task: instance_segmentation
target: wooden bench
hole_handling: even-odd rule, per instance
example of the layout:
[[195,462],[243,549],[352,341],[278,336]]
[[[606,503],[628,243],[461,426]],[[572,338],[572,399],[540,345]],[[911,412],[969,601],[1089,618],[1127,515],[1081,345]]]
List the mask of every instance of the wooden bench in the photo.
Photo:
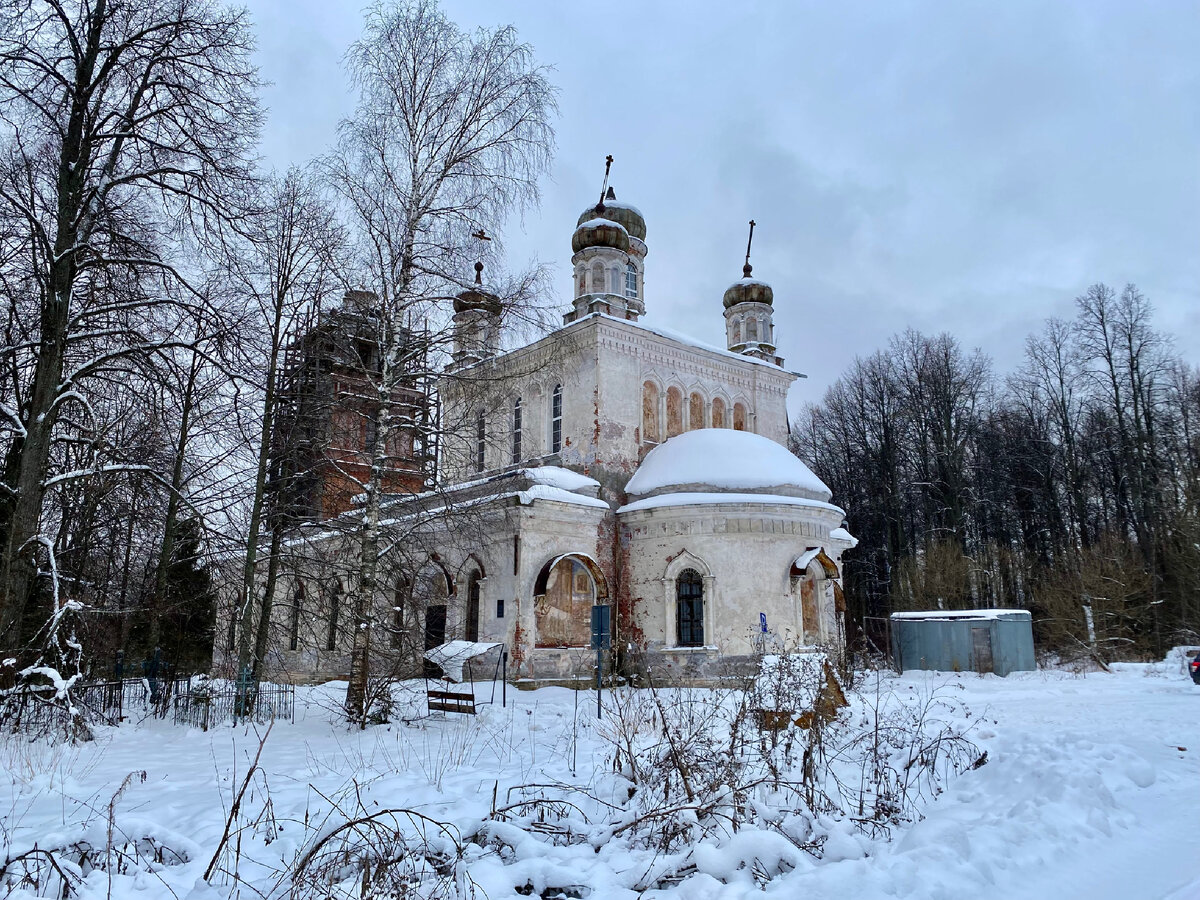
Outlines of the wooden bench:
[[476,715],[475,698],[473,692],[458,692],[438,690],[427,690],[429,712],[438,711]]

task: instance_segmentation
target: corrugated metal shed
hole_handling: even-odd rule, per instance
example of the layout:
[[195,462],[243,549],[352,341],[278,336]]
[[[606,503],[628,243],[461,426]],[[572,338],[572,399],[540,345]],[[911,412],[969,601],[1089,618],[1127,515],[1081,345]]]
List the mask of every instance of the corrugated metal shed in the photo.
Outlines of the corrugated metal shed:
[[979,610],[893,613],[890,620],[893,660],[899,672],[914,669],[926,670],[992,672],[1002,676],[1014,671],[1033,671],[1036,667],[1033,645],[1031,615],[1027,610],[985,609]]

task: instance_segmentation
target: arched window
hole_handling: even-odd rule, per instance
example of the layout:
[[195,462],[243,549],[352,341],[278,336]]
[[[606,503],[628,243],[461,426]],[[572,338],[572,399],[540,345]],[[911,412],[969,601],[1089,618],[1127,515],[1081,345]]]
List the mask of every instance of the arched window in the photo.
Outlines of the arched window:
[[625,276],[625,297],[635,299],[638,297],[637,284],[637,271],[635,266],[631,262],[627,266]]
[[734,404],[733,411],[733,426],[734,430],[742,431],[746,430],[746,407],[740,402]]
[[712,406],[712,427],[717,428],[723,428],[727,427],[726,418],[726,406],[724,401],[719,397],[713,399]]
[[597,260],[591,268],[590,279],[590,293],[600,293],[604,292],[604,270],[602,264]]
[[656,443],[660,441],[659,418],[659,411],[658,407],[659,399],[657,386],[653,382],[647,381],[643,386],[642,435],[642,441]]
[[514,464],[520,463],[523,457],[522,452],[522,402],[520,397],[517,397],[513,403],[512,416],[512,455],[511,462]]
[[758,320],[752,317],[747,320],[747,324],[746,339],[748,343],[757,342],[759,338],[758,325]]
[[551,400],[551,420],[550,453],[559,453],[562,448],[562,384],[556,384],[553,390]]
[[689,413],[688,430],[694,430],[699,429],[704,427],[704,403],[703,398],[698,392],[694,392],[690,395],[689,402]]
[[622,286],[622,271],[617,267],[610,268],[610,288],[609,292],[613,294],[620,295]]
[[670,387],[667,391],[666,400],[667,412],[666,435],[669,439],[683,432],[683,394],[677,387]]
[[682,571],[676,579],[677,611],[677,645],[682,646],[702,646],[704,642],[703,607],[703,578],[696,570],[688,568]]
[[485,414],[481,411],[477,415],[476,424],[475,472],[484,472],[485,462],[486,432]]
[[336,650],[337,644],[337,638],[338,620],[340,611],[341,593],[341,588],[340,584],[335,584],[330,596],[329,619],[326,646],[326,651],[332,651]]
[[742,343],[742,323],[740,319],[735,318],[733,322],[732,331],[732,340],[734,345]]
[[586,271],[584,268],[580,267],[577,272],[577,290],[576,297],[581,296],[587,293],[586,286]]
[[296,651],[299,647],[299,634],[302,606],[304,594],[303,585],[298,585],[294,593],[292,607],[289,640],[289,650]]

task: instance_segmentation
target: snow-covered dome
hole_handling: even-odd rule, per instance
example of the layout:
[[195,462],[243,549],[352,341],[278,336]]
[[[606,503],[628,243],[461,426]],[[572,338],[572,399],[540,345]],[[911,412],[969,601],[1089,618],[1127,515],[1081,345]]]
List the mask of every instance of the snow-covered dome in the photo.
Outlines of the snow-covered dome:
[[453,308],[455,313],[461,313],[468,310],[481,310],[496,315],[501,314],[501,303],[497,296],[485,290],[482,283],[482,276],[483,266],[482,262],[475,262],[475,281],[474,286],[458,294],[453,301]]
[[629,234],[623,225],[608,218],[591,218],[581,223],[572,236],[572,249],[575,254],[588,247],[609,247],[628,252],[630,245]]
[[828,503],[833,493],[802,461],[781,445],[761,435],[722,428],[707,428],[687,432],[671,438],[649,452],[626,486],[627,494],[647,497],[670,493],[717,493],[724,492],[757,493],[810,499]]
[[724,308],[728,309],[740,303],[747,302],[763,303],[769,306],[773,304],[773,291],[769,284],[753,278],[751,265],[747,262],[743,269],[744,277],[732,285],[725,291],[723,299]]
[[644,241],[647,234],[645,220],[641,212],[635,206],[617,201],[614,189],[609,187],[603,203],[590,207],[581,214],[577,222],[577,227],[587,221],[598,218],[615,221],[625,228],[629,236]]

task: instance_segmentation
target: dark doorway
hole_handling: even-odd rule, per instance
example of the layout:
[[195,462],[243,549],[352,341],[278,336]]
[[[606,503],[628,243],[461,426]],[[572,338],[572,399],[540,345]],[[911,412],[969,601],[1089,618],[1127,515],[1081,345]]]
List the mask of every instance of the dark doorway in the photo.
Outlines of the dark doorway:
[[425,650],[431,649],[445,643],[446,631],[446,613],[447,607],[443,605],[433,605],[426,608],[425,625]]
[[[447,607],[443,605],[431,605],[426,608],[425,617],[425,650],[432,649],[445,643],[446,633],[446,613]],[[439,667],[426,660],[424,664],[424,672],[426,677],[437,677],[440,673]]]
[[466,614],[466,620],[465,639],[472,642],[479,641],[480,603],[480,580],[478,572],[472,572],[468,579],[468,596]]

